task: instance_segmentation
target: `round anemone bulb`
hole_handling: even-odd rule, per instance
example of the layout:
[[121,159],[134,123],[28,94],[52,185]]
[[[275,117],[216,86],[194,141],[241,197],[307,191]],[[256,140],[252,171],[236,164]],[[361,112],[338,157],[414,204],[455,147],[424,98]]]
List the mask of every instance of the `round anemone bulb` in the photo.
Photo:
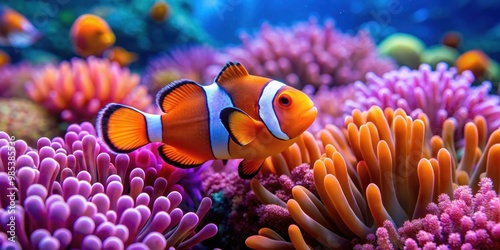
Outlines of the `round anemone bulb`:
[[394,58],[397,64],[401,66],[407,66],[411,68],[416,69],[421,63],[421,55],[425,48],[425,45],[422,40],[413,35],[402,33],[396,33],[387,37],[381,41],[378,47],[381,54]]
[[443,62],[450,66],[454,66],[455,62],[459,56],[459,52],[455,49],[454,48],[442,45],[435,45],[429,47],[423,51],[421,58],[422,58],[422,63],[428,64],[432,66],[431,67],[435,69],[438,63]]
[[28,81],[35,72],[35,68],[31,65],[27,63],[19,63],[21,64],[8,65],[0,68],[0,98],[21,97],[27,97],[26,92],[24,88],[24,84]]
[[354,36],[342,33],[337,30],[332,20],[325,21],[323,25],[319,25],[316,19],[312,18],[307,22],[299,22],[290,28],[274,27],[264,23],[259,31],[253,36],[243,33],[239,36],[243,44],[226,50],[232,60],[238,61],[244,65],[250,74],[264,76],[278,80],[300,89],[307,85],[311,85],[317,88],[324,85],[331,87],[348,84],[358,80],[363,80],[367,71],[380,75],[394,68],[394,63],[389,59],[379,57],[373,39],[365,32],[360,32]]
[[58,122],[45,108],[40,106],[35,103],[25,99],[17,98],[11,98],[9,99],[0,99],[0,125],[0,131],[5,131],[13,135],[17,139],[21,139],[27,142],[31,146],[35,145],[39,137],[53,137],[59,134],[60,132],[58,128]]
[[90,57],[86,59],[73,58],[69,61],[62,62],[58,65],[47,65],[38,73],[33,75],[32,79],[27,83],[25,87],[29,97],[34,101],[44,106],[51,112],[58,115],[66,122],[72,122],[91,121],[95,118],[99,110],[109,103],[113,102],[128,105],[144,111],[152,111],[151,103],[152,99],[147,92],[147,88],[139,84],[139,75],[132,73],[126,68],[122,68],[115,62],[110,62],[109,60],[95,57]]
[[455,64],[457,68],[459,73],[461,73],[467,70],[471,71],[477,79],[478,78],[483,77],[487,71],[489,67],[490,61],[489,57],[483,52],[480,50],[471,50],[464,53],[458,57]]

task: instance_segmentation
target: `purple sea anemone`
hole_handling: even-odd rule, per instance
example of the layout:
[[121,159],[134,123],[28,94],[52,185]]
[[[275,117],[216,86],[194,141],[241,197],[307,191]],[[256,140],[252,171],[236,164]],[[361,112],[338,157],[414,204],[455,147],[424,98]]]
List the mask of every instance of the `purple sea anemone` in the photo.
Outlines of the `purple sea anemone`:
[[93,57],[85,59],[74,58],[70,61],[65,61],[56,66],[52,65],[47,65],[39,72],[33,75],[32,80],[26,84],[26,90],[30,98],[34,101],[43,105],[50,111],[59,115],[65,122],[78,122],[89,121],[95,118],[99,110],[108,103],[115,102],[132,106],[141,110],[145,110],[151,107],[152,98],[148,95],[146,87],[139,85],[139,76],[130,72],[127,68],[122,68],[115,62],[108,61],[110,60]]
[[244,33],[240,35],[243,45],[225,50],[233,60],[240,61],[248,70],[252,74],[265,76],[283,81],[292,86],[300,88],[308,84],[318,87],[322,85],[337,86],[351,83],[357,80],[364,80],[366,72],[373,72],[379,76],[395,67],[392,61],[378,57],[375,45],[367,33],[361,32],[355,36],[340,33],[336,30],[332,21],[326,21],[323,27],[318,25],[316,19],[311,18],[309,22],[298,23],[291,28],[272,27],[265,23],[253,38]]
[[367,110],[375,104],[383,109],[388,107],[393,109],[401,108],[414,119],[424,112],[428,116],[432,134],[440,134],[445,120],[451,117],[456,121],[457,135],[459,141],[466,123],[473,120],[479,114],[487,120],[489,134],[500,126],[500,97],[488,94],[491,88],[491,83],[487,81],[476,87],[471,86],[474,80],[474,75],[468,70],[457,76],[456,68],[449,68],[445,63],[439,63],[434,72],[430,66],[425,64],[421,65],[418,70],[412,70],[406,67],[385,73],[382,77],[368,72],[366,85],[359,81],[355,83],[356,90],[354,99],[346,104],[346,115],[354,109]]
[[27,63],[19,63],[21,64],[9,65],[0,68],[0,98],[23,97],[27,97],[26,92],[24,88],[24,84],[31,79],[32,74],[34,74],[35,68]]
[[453,193],[453,200],[446,194],[440,194],[438,203],[430,203],[427,207],[428,214],[423,218],[405,222],[403,226],[396,230],[394,226],[390,221],[386,221],[383,227],[378,228],[375,235],[369,235],[370,244],[358,244],[354,249],[363,250],[376,249],[377,246],[384,249],[462,249],[500,249],[500,198],[493,188],[492,181],[488,178],[482,178],[479,184],[480,188],[477,193],[473,195],[471,188],[467,186],[460,186]]
[[[195,212],[188,212],[189,206],[183,201],[188,195],[178,181],[187,173],[164,168],[158,160],[158,155],[146,147],[128,154],[110,154],[95,136],[95,130],[91,124],[84,123],[80,125],[71,125],[63,139],[58,137],[51,140],[45,137],[38,140],[36,149],[30,149],[24,141],[20,140],[13,141],[8,134],[0,131],[0,203],[3,207],[0,211],[0,220],[4,222],[0,231],[2,247],[13,246],[17,249],[36,248],[40,249],[55,248],[103,248],[123,249],[132,247],[156,249],[171,247],[182,249],[189,248],[216,234],[217,228],[214,224],[200,225],[201,221],[211,206],[211,201],[208,197],[196,202],[198,206]],[[15,221],[16,225],[13,232],[7,224],[11,221]],[[15,234],[16,243],[9,241],[10,234]],[[191,184],[185,188],[195,188],[196,184]],[[10,218],[10,213],[15,213],[14,220]],[[8,195],[14,197],[12,203]]]
[[208,84],[212,83],[226,61],[225,56],[214,49],[206,46],[194,46],[188,48],[171,50],[168,54],[160,56],[150,62],[145,71],[142,83],[147,86],[149,86],[150,93],[155,93],[168,83],[182,78],[189,79],[201,84]]

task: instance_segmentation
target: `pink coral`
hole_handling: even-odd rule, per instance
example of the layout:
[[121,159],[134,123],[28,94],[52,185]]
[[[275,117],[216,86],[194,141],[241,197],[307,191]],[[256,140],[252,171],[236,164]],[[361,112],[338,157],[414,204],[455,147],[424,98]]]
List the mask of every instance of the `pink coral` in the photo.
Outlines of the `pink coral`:
[[100,109],[110,102],[115,102],[129,105],[142,110],[149,108],[152,100],[151,96],[148,95],[146,87],[138,85],[139,81],[139,76],[130,72],[128,69],[120,67],[117,63],[101,58],[90,57],[85,60],[74,58],[69,62],[65,61],[56,66],[52,65],[45,66],[39,73],[34,75],[31,81],[26,84],[26,91],[31,99],[43,105],[52,112],[59,114],[64,121],[71,122],[88,121],[94,119]]
[[453,200],[446,194],[440,194],[438,203],[432,203],[427,206],[428,213],[425,217],[405,222],[403,226],[396,230],[391,222],[387,221],[376,231],[377,242],[372,244],[358,245],[354,249],[372,249],[376,246],[386,249],[386,247],[412,249],[420,248],[429,249],[500,249],[500,198],[493,188],[493,182],[488,178],[482,178],[479,184],[480,187],[477,193],[473,195],[471,187],[465,186],[460,186],[454,191]]
[[378,57],[375,45],[367,33],[361,32],[355,36],[343,34],[336,30],[332,21],[326,21],[322,27],[318,25],[316,19],[312,18],[307,22],[297,23],[291,28],[272,27],[265,23],[253,38],[246,34],[241,34],[242,46],[227,49],[227,53],[235,60],[239,61],[247,67],[250,74],[261,75],[283,81],[295,87],[300,87],[309,84],[318,87],[322,85],[335,86],[351,83],[357,80],[364,80],[366,72],[373,72],[380,75],[394,68],[392,61]]

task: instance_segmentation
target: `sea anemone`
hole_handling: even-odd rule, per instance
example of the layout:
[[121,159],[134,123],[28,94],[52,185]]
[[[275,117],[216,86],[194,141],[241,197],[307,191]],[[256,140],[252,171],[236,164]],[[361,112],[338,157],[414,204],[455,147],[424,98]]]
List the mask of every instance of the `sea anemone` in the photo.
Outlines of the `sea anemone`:
[[226,61],[225,56],[218,52],[214,49],[206,46],[194,46],[192,47],[172,50],[168,54],[160,56],[152,60],[148,65],[145,70],[144,76],[142,81],[144,85],[149,86],[150,93],[156,93],[167,84],[171,82],[182,78],[189,79],[201,84],[211,84]]
[[393,109],[401,108],[414,119],[424,112],[429,119],[429,123],[432,134],[438,135],[442,131],[444,121],[448,118],[453,118],[456,123],[456,139],[460,142],[464,126],[467,122],[471,121],[479,114],[487,120],[489,134],[500,127],[500,97],[488,94],[491,88],[491,83],[487,81],[476,87],[471,86],[474,80],[473,74],[469,71],[465,71],[458,76],[455,68],[449,68],[445,63],[440,63],[434,72],[427,64],[422,64],[418,70],[412,70],[404,66],[398,70],[388,72],[381,77],[368,72],[366,84],[359,82],[355,83],[356,91],[354,100],[346,102],[346,114],[350,114],[353,109],[367,110],[373,105],[379,106],[383,109],[388,107]]
[[44,108],[31,101],[26,99],[17,98],[1,99],[0,97],[0,118],[0,131],[4,131],[14,136],[18,139],[21,139],[25,141],[31,146],[36,145],[37,140],[41,137],[53,137],[59,135],[58,121]]
[[[187,212],[192,209],[182,203],[188,195],[178,181],[185,173],[165,169],[158,161],[158,155],[146,147],[128,154],[110,154],[95,135],[95,130],[91,124],[85,122],[81,125],[70,125],[64,138],[57,137],[51,140],[45,137],[38,140],[36,149],[30,149],[24,141],[20,140],[13,141],[8,134],[0,132],[0,184],[2,192],[0,216],[2,221],[9,222],[10,204],[8,188],[14,188],[14,207],[16,227],[15,232],[17,243],[2,242],[2,244],[15,245],[15,249],[39,248],[44,249],[51,246],[77,248],[111,246],[117,246],[119,250],[131,246],[157,248],[173,247],[181,249],[189,248],[216,234],[218,228],[211,223],[202,227],[198,225],[211,206],[211,201],[208,197],[200,200],[196,212]],[[4,222],[0,234],[4,238],[10,237],[9,227]],[[15,157],[11,156],[14,151]]]
[[258,33],[252,38],[244,33],[239,36],[243,44],[239,47],[228,48],[226,51],[232,59],[241,62],[251,74],[260,75],[283,81],[292,86],[299,88],[309,84],[318,87],[322,85],[337,86],[351,83],[357,80],[364,80],[366,72],[373,72],[380,75],[394,68],[392,61],[378,57],[375,45],[367,33],[361,32],[355,36],[346,35],[335,30],[334,24],[331,20],[325,21],[323,28],[318,25],[316,19],[311,18],[309,22],[297,23],[291,28],[270,27],[267,23],[263,25]]
[[99,110],[108,103],[115,102],[132,106],[141,110],[145,110],[151,107],[152,98],[148,95],[146,87],[138,85],[139,81],[139,76],[130,72],[127,68],[122,68],[115,62],[110,62],[109,60],[94,57],[90,57],[85,60],[83,59],[73,58],[70,62],[65,61],[56,66],[52,65],[47,65],[26,84],[26,90],[30,98],[34,101],[43,105],[50,111],[59,115],[65,122],[76,122],[89,121],[95,118]]
[[372,244],[359,244],[353,249],[362,250],[374,249],[378,246],[387,249],[418,249],[422,248],[427,249],[500,249],[500,198],[494,190],[492,181],[488,178],[481,178],[479,191],[474,195],[470,187],[466,186],[460,186],[453,193],[453,198],[446,194],[440,194],[437,203],[430,203],[427,208],[427,215],[423,218],[405,222],[403,226],[398,229],[389,221],[384,222],[384,226],[378,228],[375,235],[368,236]]
[[[400,228],[406,220],[426,217],[426,205],[433,201],[436,202],[440,193],[452,194],[455,186],[464,184],[472,187],[477,186],[481,175],[491,178],[495,186],[500,185],[500,174],[495,164],[500,153],[500,130],[496,130],[486,142],[486,123],[484,118],[478,117],[472,122],[467,123],[463,156],[459,161],[455,153],[453,135],[455,131],[454,121],[450,119],[445,121],[442,136],[427,136],[429,120],[424,113],[414,120],[401,109],[393,110],[388,108],[385,111],[374,105],[369,111],[363,112],[356,110],[346,118],[346,131],[331,125],[317,134],[318,139],[324,147],[324,155],[314,162],[313,172],[316,195],[309,189],[299,185],[292,188],[293,199],[289,199],[286,203],[279,201],[273,193],[258,190],[252,185],[253,190],[264,204],[275,204],[286,208],[295,222],[288,229],[288,235],[283,237],[270,228],[264,228],[259,231],[259,235],[249,237],[245,243],[251,248],[268,249],[278,246],[295,247],[308,245],[314,247],[319,246],[336,249],[352,247],[351,239],[365,239],[387,220]],[[273,169],[290,169],[290,158],[285,156],[281,164],[273,165]],[[304,151],[303,146],[292,150]],[[310,143],[309,148],[314,147],[314,143]]]
[[28,63],[18,63],[20,64],[8,65],[0,68],[0,98],[22,97],[21,98],[27,97],[24,87],[25,83],[30,80],[32,75],[36,69]]

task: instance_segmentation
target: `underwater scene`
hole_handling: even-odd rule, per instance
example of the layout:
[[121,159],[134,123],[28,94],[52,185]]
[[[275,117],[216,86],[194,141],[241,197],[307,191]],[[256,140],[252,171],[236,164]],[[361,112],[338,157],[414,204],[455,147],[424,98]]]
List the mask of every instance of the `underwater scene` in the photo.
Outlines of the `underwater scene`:
[[170,249],[409,249],[500,249],[500,1],[492,0],[419,1],[411,0],[292,0],[0,0],[0,249],[56,250],[61,249],[151,250]]

